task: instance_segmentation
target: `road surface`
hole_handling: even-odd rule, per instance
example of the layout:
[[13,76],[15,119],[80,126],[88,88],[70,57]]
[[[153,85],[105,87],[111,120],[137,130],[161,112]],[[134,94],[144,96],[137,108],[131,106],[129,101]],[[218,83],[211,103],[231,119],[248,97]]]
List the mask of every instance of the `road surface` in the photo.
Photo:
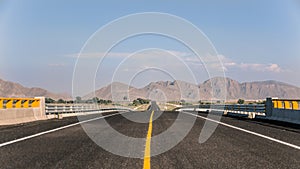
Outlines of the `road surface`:
[[[251,120],[229,117],[222,117],[221,121],[214,133],[207,142],[200,144],[198,141],[200,132],[204,125],[207,114],[198,112],[187,112],[183,114],[188,117],[194,115],[198,116],[194,125],[191,130],[187,135],[180,143],[170,150],[162,154],[151,157],[147,163],[152,168],[244,168],[299,168],[300,166],[300,127],[282,123],[275,123],[268,121]],[[146,168],[144,158],[128,158],[115,155],[103,149],[91,140],[84,131],[80,125],[75,125],[78,122],[77,117],[70,117],[59,120],[55,119],[51,120],[34,122],[20,125],[4,126],[0,127],[0,143],[2,143],[0,149],[0,168],[107,168]],[[117,112],[104,115],[107,117],[88,122],[92,126],[106,121],[116,130],[125,135],[138,138],[144,138],[146,139],[150,132],[150,150],[154,148],[153,146],[164,146],[153,143],[152,137],[161,133],[168,129],[174,122],[178,116],[178,112],[173,111],[163,112],[159,117],[155,117],[160,113],[158,106],[153,102],[149,110],[145,112],[126,112],[132,116],[143,115],[149,119],[152,113],[154,119],[157,118],[151,125],[151,133],[149,123],[137,123],[127,119]],[[93,119],[100,115],[89,115],[85,119]],[[16,140],[27,136],[33,136],[26,139]],[[71,124],[75,124],[65,128],[59,128]],[[54,131],[50,131],[57,128],[61,129]],[[180,123],[185,123],[184,118]],[[47,131],[39,135],[35,134]],[[147,147],[145,140],[145,149]]]

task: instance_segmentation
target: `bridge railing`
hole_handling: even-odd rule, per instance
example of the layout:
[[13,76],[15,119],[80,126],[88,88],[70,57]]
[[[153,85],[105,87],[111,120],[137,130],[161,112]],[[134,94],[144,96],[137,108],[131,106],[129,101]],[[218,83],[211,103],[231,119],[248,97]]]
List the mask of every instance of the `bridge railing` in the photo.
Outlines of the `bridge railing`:
[[298,99],[283,99],[271,98],[267,98],[266,105],[266,115],[268,119],[280,121],[289,122],[293,123],[300,124],[300,100]]
[[185,106],[180,109],[189,108],[198,108],[209,109],[222,110],[226,110],[231,111],[229,110],[236,111],[254,112],[262,113],[265,113],[266,109],[266,108],[265,104],[250,104],[246,105],[238,104],[232,105],[234,104],[228,104],[224,105],[218,104],[213,104],[211,105],[201,105]]
[[246,105],[238,104],[232,105],[234,104],[210,104],[206,105],[197,105],[181,107],[180,109],[182,110],[201,111],[222,111],[225,115],[229,113],[234,114],[239,114],[248,115],[249,118],[256,118],[254,117],[258,115],[261,116],[265,116],[266,110],[266,105],[264,104],[250,104]]
[[45,120],[51,118],[56,118],[81,115],[85,115],[90,114],[107,112],[122,111],[130,111],[131,109],[125,107],[115,106],[111,108],[103,108],[94,104],[45,104],[45,97],[25,98],[10,98],[0,97],[0,125],[7,125],[12,124],[23,123],[38,120]]
[[224,115],[225,114],[244,114],[248,115],[249,118],[254,118],[258,116],[261,118],[286,122],[300,124],[300,100],[298,99],[283,99],[271,98],[267,98],[266,100],[266,104],[254,104],[242,105],[238,104],[232,105],[226,104],[228,105],[220,105],[216,104],[208,105],[203,105],[189,106],[181,107],[180,110],[182,110],[189,111],[187,110],[196,111],[222,111]]
[[106,108],[102,108],[99,106],[95,104],[46,104],[45,109],[46,116],[47,115],[56,114],[73,113],[80,113],[98,111],[116,110],[131,110],[128,108],[122,107],[118,107]]
[[266,112],[266,108],[265,104],[249,104],[247,105],[225,105],[225,110],[230,111],[230,110],[234,111],[249,112],[265,113]]

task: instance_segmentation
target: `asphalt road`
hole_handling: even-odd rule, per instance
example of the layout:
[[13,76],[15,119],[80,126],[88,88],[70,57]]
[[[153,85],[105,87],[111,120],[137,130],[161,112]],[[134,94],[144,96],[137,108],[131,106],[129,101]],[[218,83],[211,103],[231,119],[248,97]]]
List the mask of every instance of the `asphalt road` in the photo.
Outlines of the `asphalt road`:
[[[229,117],[222,117],[221,122],[266,136],[266,138],[261,137],[220,124],[217,128],[212,136],[204,143],[200,144],[198,141],[200,132],[205,122],[204,118],[197,118],[192,128],[185,138],[178,144],[170,150],[161,154],[151,157],[150,162],[151,168],[264,168],[300,168],[300,150],[294,147],[273,141],[267,138],[272,138],[296,146],[300,146],[300,131],[299,126],[291,125],[283,123],[274,123],[270,121],[249,120],[245,119]],[[64,129],[59,130],[0,147],[0,168],[112,168],[143,168],[144,164],[144,158],[131,158],[115,155],[103,149],[91,140],[80,125],[75,125]],[[79,120],[75,117],[29,123],[21,125],[4,126],[0,127],[0,144],[9,141],[75,123]],[[154,102],[148,112],[129,112],[125,114],[133,117],[138,116],[143,116],[148,120],[153,112],[152,137],[162,133],[172,126],[177,118],[182,126],[187,125],[187,121],[192,115],[183,113],[180,117],[178,112],[161,112]],[[115,130],[125,135],[136,138],[145,138],[149,132],[149,123],[140,123],[131,121],[116,112],[107,117],[85,123],[91,126],[100,124],[106,122],[112,126]],[[151,144],[151,150],[163,148],[170,138],[165,138],[159,145],[152,139]],[[112,140],[105,129],[99,133],[106,133],[103,137],[108,140]],[[188,112],[203,117],[207,117],[205,113]],[[99,115],[85,116],[86,119],[93,119]],[[170,137],[176,136],[176,129],[171,136]],[[135,149],[135,147],[128,147],[128,149]]]

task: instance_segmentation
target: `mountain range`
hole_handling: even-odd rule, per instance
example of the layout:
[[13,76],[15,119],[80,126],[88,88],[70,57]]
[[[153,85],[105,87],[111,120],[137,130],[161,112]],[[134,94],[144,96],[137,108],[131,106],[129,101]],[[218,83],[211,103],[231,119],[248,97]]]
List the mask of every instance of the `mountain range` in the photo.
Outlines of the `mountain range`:
[[70,95],[66,94],[62,94],[50,92],[47,90],[41,88],[33,87],[31,88],[25,87],[20,84],[12,82],[2,80],[1,78],[0,81],[0,97],[14,97],[12,98],[19,97],[40,97],[38,96],[44,97],[48,97],[52,98],[56,100],[61,99],[70,99],[71,97]]
[[[218,99],[226,97],[227,100],[235,100],[240,98],[248,100],[260,100],[265,99],[268,97],[273,97],[295,99],[300,98],[300,88],[298,87],[281,82],[275,81],[269,81],[247,82],[241,83],[235,80],[228,78],[216,77],[208,80],[198,85],[197,84],[193,84],[178,80],[174,81],[165,81],[151,82],[146,86],[142,88],[136,88],[119,82],[115,82],[96,91],[95,92],[95,96],[99,98],[108,99],[112,99],[116,101],[128,100],[132,100],[139,97],[144,98],[149,98],[155,100],[165,100],[169,101],[182,100],[182,99],[188,101]],[[87,97],[93,96],[91,94],[86,96]]]
[[[248,100],[257,100],[264,99],[268,97],[273,97],[295,99],[300,98],[300,88],[286,83],[275,81],[267,81],[247,82],[241,83],[235,80],[228,78],[214,77],[200,84],[194,84],[178,80],[174,81],[163,81],[151,82],[146,86],[141,88],[137,88],[118,82],[114,82],[95,91],[96,92],[82,97],[87,99],[95,96],[102,99],[108,99],[118,101],[133,100],[137,98],[147,98],[153,100],[160,100],[169,101],[184,100],[188,101],[218,99],[226,97],[227,100],[235,100],[240,98]],[[35,87],[31,88],[25,87],[17,83],[5,81],[0,79],[0,97],[35,97],[40,96],[49,97],[55,99],[69,99],[72,97],[67,94],[62,94],[50,92],[44,89]]]

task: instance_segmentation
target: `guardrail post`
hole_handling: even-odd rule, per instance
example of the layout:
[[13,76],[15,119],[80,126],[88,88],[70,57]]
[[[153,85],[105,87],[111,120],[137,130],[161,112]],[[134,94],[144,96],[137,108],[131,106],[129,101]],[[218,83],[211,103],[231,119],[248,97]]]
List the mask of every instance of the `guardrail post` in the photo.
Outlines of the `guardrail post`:
[[253,119],[255,118],[255,113],[254,112],[250,112],[248,115],[248,118]]
[[223,114],[226,115],[228,115],[228,110],[225,109]]
[[[267,98],[266,101],[266,112],[265,112],[267,117],[271,117],[272,115],[274,105],[273,107],[273,105],[272,98]],[[276,106],[278,106],[277,104]]]

